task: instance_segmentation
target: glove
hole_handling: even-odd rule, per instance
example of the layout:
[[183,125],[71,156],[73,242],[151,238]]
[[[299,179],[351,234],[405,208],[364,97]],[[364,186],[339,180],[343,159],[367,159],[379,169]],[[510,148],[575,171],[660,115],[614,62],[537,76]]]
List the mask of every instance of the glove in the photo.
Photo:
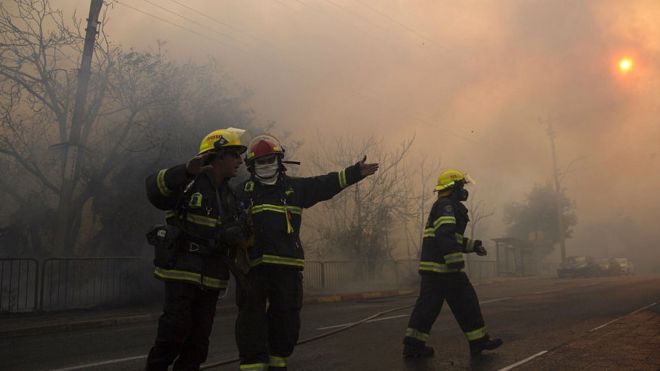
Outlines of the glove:
[[475,240],[474,243],[473,247],[473,251],[479,256],[486,256],[487,254],[487,252],[481,240]]
[[238,244],[245,239],[245,235],[243,226],[237,223],[235,224],[231,224],[221,229],[221,230],[218,234],[218,239],[223,245],[230,246],[234,246]]

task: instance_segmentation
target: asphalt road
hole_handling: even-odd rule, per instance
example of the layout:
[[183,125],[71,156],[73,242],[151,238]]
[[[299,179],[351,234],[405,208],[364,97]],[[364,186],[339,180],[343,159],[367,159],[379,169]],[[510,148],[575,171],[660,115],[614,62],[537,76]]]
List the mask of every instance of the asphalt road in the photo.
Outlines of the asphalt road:
[[[476,360],[470,360],[467,344],[448,307],[444,308],[433,328],[429,342],[436,350],[435,358],[425,361],[405,361],[401,356],[402,338],[415,296],[386,298],[350,302],[308,305],[304,307],[301,339],[313,337],[382,312],[390,311],[374,320],[327,337],[298,346],[289,361],[290,370],[435,370],[458,369],[495,370],[506,367],[545,350],[552,349],[582,336],[589,330],[660,300],[660,277],[637,276],[562,280],[547,278],[526,279],[489,284],[476,287],[490,334],[505,339],[503,347]],[[145,356],[155,336],[156,322],[147,322],[127,325],[44,334],[7,337],[0,339],[0,368],[4,370],[142,370]],[[218,313],[214,327],[208,364],[237,357],[233,334],[235,313]],[[239,366],[235,363],[213,370],[236,370]]]

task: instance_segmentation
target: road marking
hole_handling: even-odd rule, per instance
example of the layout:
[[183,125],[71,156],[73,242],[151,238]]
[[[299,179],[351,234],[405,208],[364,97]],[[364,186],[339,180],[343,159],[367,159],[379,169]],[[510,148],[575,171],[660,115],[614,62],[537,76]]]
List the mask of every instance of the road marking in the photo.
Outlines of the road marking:
[[[378,318],[367,321],[364,323],[369,323],[381,321],[398,318],[404,317],[408,317],[410,315],[405,314],[403,315],[390,316],[386,317]],[[317,328],[316,330],[320,330],[318,331],[337,328],[349,326],[354,324],[354,322],[350,322],[352,323],[347,323],[329,326]]]
[[[592,332],[596,331],[613,323],[620,320],[625,317],[636,313],[652,307],[658,304],[655,302],[650,304],[625,315],[610,321],[602,325],[592,329],[587,332]],[[549,352],[545,350],[513,364],[504,368],[499,369],[498,371],[507,371],[519,366],[532,360],[533,359]]]
[[389,316],[375,319],[367,321],[367,323],[377,322],[380,321],[392,319],[404,317],[408,317],[410,315],[404,314],[401,315]]
[[544,350],[520,361],[506,367],[500,369],[497,371],[507,371],[519,366],[530,361],[535,358],[547,353],[549,351],[545,350]]
[[614,319],[604,324],[590,330],[587,332],[594,332],[607,326],[622,319],[627,316],[632,315],[636,313],[652,307],[656,305],[658,303],[656,302],[650,304],[625,315]]
[[503,297],[501,298],[490,299],[488,300],[478,302],[481,304],[487,304],[502,301],[513,299],[513,297]]
[[142,356],[137,356],[124,358],[105,361],[87,364],[76,366],[50,370],[53,371],[69,371],[83,369],[100,366],[130,361],[135,360],[143,359],[147,358],[147,355],[140,355]]

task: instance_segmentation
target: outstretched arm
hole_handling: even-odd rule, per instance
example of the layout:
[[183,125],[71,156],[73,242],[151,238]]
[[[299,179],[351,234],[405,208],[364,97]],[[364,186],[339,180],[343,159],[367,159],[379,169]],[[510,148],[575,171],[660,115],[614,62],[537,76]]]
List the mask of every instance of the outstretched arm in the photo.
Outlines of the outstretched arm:
[[365,155],[361,161],[358,164],[360,170],[360,174],[362,178],[372,175],[379,169],[379,164],[377,163],[366,163],[367,156]]
[[302,206],[308,208],[319,202],[330,199],[344,189],[375,173],[378,169],[379,163],[366,163],[366,155],[361,161],[338,172],[332,172],[325,175],[299,179],[302,183],[301,191],[302,193]]

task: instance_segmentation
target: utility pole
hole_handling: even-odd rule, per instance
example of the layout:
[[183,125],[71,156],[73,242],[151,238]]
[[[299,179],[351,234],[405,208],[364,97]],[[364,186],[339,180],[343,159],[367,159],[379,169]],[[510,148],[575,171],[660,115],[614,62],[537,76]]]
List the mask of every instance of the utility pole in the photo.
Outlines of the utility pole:
[[566,255],[565,246],[564,225],[561,201],[561,190],[560,177],[557,163],[555,141],[555,133],[551,123],[547,123],[547,132],[550,142],[553,165],[553,175],[556,195],[555,199],[556,207],[557,221],[559,244],[560,245],[561,261],[565,261]]
[[78,81],[70,130],[69,135],[64,147],[64,162],[62,168],[62,183],[58,208],[58,213],[56,233],[56,247],[61,252],[65,252],[73,242],[71,226],[72,224],[73,196],[78,177],[80,173],[80,164],[82,157],[80,138],[87,111],[86,106],[89,81],[91,73],[91,65],[97,33],[98,20],[102,6],[104,0],[91,0],[89,14],[87,20],[86,33],[80,68],[78,72]]

